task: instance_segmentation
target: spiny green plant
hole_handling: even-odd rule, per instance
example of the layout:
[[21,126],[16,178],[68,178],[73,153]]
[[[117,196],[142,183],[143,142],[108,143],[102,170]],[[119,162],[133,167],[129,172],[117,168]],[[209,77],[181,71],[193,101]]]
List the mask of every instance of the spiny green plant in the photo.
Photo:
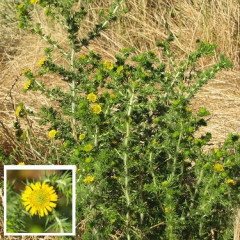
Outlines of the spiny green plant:
[[[106,19],[90,31],[87,38],[80,38],[79,28],[87,12],[87,4],[80,6],[80,10],[75,8],[76,0],[48,0],[32,1],[26,0],[17,6],[20,18],[19,27],[28,27],[49,43],[50,47],[45,49],[45,57],[38,62],[41,69],[37,74],[29,69],[23,73],[27,80],[24,91],[37,90],[59,103],[61,110],[57,110],[54,106],[42,108],[40,113],[29,112],[22,103],[16,111],[18,119],[33,115],[41,118],[40,125],[50,124],[48,136],[50,139],[44,143],[52,154],[44,160],[44,152],[34,147],[41,159],[38,163],[45,162],[63,164],[76,164],[78,168],[77,177],[77,218],[78,224],[77,235],[78,239],[183,239],[233,239],[233,215],[239,199],[239,181],[237,177],[240,169],[239,158],[239,135],[229,135],[223,146],[206,153],[202,149],[211,139],[210,132],[197,139],[194,134],[199,128],[207,124],[205,116],[209,115],[209,111],[203,107],[194,115],[189,106],[189,102],[201,88],[221,70],[232,66],[230,60],[221,54],[218,62],[205,69],[197,69],[197,61],[204,56],[214,56],[216,45],[198,41],[198,48],[183,61],[176,63],[171,49],[172,35],[165,41],[156,44],[162,50],[165,57],[164,62],[157,58],[153,50],[136,55],[133,48],[123,49],[121,54],[115,54],[116,62],[103,61],[101,56],[93,51],[83,54],[82,50],[89,45],[90,41],[96,40],[109,22],[115,20],[119,2],[114,3],[107,15],[101,14]],[[63,25],[69,38],[69,50],[67,51],[43,31],[42,25],[32,20],[34,8],[43,11],[55,21]],[[38,78],[47,73],[59,74],[70,86],[70,92],[63,91],[58,87],[49,90]],[[69,62],[69,68],[57,64],[52,57],[53,51],[59,51]],[[19,140],[25,142],[25,137],[20,134]],[[29,130],[28,136],[35,142]],[[18,131],[22,131],[19,124]]]

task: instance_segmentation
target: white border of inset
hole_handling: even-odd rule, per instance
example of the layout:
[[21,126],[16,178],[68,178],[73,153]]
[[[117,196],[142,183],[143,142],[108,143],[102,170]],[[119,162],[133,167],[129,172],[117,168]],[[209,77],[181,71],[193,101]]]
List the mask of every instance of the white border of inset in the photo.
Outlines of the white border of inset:
[[[76,222],[76,215],[75,217],[76,209],[76,166],[74,165],[4,165],[4,235],[7,236],[75,236],[76,234],[76,228],[75,230]],[[72,232],[70,233],[7,233],[6,231],[7,213],[6,209],[7,197],[7,188],[6,190],[7,182],[7,170],[72,170]]]

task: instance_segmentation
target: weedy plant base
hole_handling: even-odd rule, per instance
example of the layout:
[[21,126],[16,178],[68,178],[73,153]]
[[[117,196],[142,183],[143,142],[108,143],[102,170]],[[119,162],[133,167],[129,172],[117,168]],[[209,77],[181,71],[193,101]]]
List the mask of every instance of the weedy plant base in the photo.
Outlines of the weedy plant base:
[[[216,45],[198,41],[198,49],[188,55],[186,59],[177,64],[170,46],[174,39],[171,33],[166,41],[156,43],[165,58],[165,63],[159,60],[156,53],[152,51],[136,54],[134,48],[122,49],[122,53],[115,56],[116,62],[104,61],[100,55],[87,50],[90,42],[98,38],[110,22],[115,21],[120,9],[121,1],[114,2],[106,14],[103,10],[99,14],[101,20],[86,37],[80,38],[79,28],[87,13],[87,4],[74,5],[79,1],[71,0],[61,1],[39,0],[25,0],[18,5],[19,27],[28,28],[47,42],[50,46],[45,49],[45,57],[39,60],[39,73],[27,68],[23,74],[26,78],[25,91],[40,91],[62,107],[57,110],[53,107],[42,107],[42,112],[34,113],[24,107],[24,103],[19,103],[15,113],[18,119],[27,119],[27,115],[40,117],[39,125],[49,125],[48,140],[41,140],[31,135],[31,131],[23,131],[19,120],[15,124],[18,140],[24,144],[30,144],[26,139],[31,139],[31,147],[38,155],[38,165],[44,160],[44,149],[39,147],[39,140],[51,153],[46,161],[50,164],[76,164],[78,168],[77,193],[77,239],[166,239],[170,240],[183,239],[221,239],[225,240],[233,238],[234,213],[238,205],[239,195],[239,184],[238,175],[240,168],[239,149],[239,135],[230,134],[222,146],[205,154],[202,149],[211,139],[210,132],[195,139],[194,134],[200,127],[207,124],[205,117],[211,114],[204,107],[195,115],[189,107],[189,102],[203,86],[221,70],[232,66],[230,60],[221,54],[217,63],[208,68],[199,70],[196,63],[204,56],[215,56]],[[58,24],[62,25],[69,40],[69,48],[65,49],[49,35],[45,34],[43,26],[33,18],[33,13],[42,11]],[[69,86],[69,91],[62,91],[57,87],[49,90],[40,80],[45,73],[58,74]],[[57,64],[52,57],[53,51],[58,51],[67,62],[68,66]]]

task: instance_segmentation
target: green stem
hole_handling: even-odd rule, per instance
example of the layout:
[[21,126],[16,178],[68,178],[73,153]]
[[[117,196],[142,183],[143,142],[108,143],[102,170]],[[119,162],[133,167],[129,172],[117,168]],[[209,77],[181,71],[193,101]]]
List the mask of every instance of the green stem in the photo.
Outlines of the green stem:
[[180,145],[182,139],[183,125],[181,121],[181,132],[180,132],[178,141],[176,149],[176,153],[174,159],[173,166],[173,170],[172,174],[174,177],[176,169],[177,155],[179,151]]
[[[56,49],[58,49],[60,53],[64,55],[67,59],[71,59],[69,58],[71,57],[69,53],[65,52],[60,46],[53,41],[51,40],[50,36],[48,36],[42,33],[42,30],[39,34],[39,32],[36,32],[42,39],[51,45]],[[36,6],[35,4],[34,7],[35,10],[39,21],[37,22],[41,23],[43,22],[41,18],[40,19],[40,15],[37,7]]]
[[189,209],[187,216],[191,215],[190,214],[190,210],[194,205],[195,199],[199,190],[198,187],[200,184],[203,178],[203,168],[200,173],[200,175],[198,181],[197,181],[195,190],[193,198],[191,203]]
[[53,212],[53,215],[59,227],[60,231],[60,233],[64,233],[64,232],[61,221],[60,220],[56,215],[54,210]]
[[156,188],[156,179],[153,168],[152,161],[152,154],[154,153],[150,152],[149,159],[151,171],[151,173],[153,180],[154,185]]
[[98,135],[99,129],[97,125],[96,124],[95,130],[95,134],[94,145],[97,146],[98,142]]
[[[125,196],[127,205],[127,209],[128,209],[126,214],[127,224],[128,226],[129,222],[129,213],[130,199],[129,195],[128,176],[128,155],[126,151],[125,151],[123,155],[124,166],[125,180]],[[129,101],[129,105],[127,113],[126,130],[126,134],[124,142],[125,149],[127,149],[129,140],[130,130],[130,117],[132,109],[132,105],[134,96],[134,89],[131,93],[131,96]],[[130,236],[129,234],[128,227],[127,229],[127,239],[130,240]]]
[[[75,112],[75,102],[76,90],[76,86],[75,79],[72,79],[71,92],[72,90],[72,115],[73,113],[72,121],[72,128],[74,140],[75,138],[77,141],[76,130],[76,120],[74,116]],[[74,71],[74,64],[75,52],[74,48],[72,48],[71,61],[71,71]]]

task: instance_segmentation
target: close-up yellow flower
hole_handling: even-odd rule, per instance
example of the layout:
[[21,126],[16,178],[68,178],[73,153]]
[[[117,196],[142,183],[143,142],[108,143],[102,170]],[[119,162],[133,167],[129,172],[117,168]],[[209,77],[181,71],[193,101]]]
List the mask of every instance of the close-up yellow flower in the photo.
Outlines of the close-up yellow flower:
[[230,186],[236,185],[236,182],[232,179],[228,179],[227,178],[226,183]]
[[96,114],[100,114],[102,110],[101,106],[99,104],[96,104],[92,105],[92,111]]
[[35,4],[39,2],[41,0],[30,0],[31,4]]
[[106,61],[104,63],[105,68],[109,70],[112,70],[114,66],[113,63]]
[[92,150],[93,148],[94,147],[90,144],[88,144],[84,146],[83,149],[84,151],[88,152]]
[[25,165],[25,163],[23,162],[19,162],[18,165]]
[[88,176],[82,181],[85,183],[90,183],[94,181],[95,179],[95,177],[93,176]]
[[56,130],[51,130],[50,132],[49,130],[48,137],[50,138],[54,138],[57,132]]
[[25,190],[22,195],[22,201],[26,211],[30,212],[31,215],[38,215],[42,218],[45,214],[47,216],[49,211],[50,212],[56,207],[56,203],[58,199],[58,197],[53,187],[49,185],[44,182],[43,183],[39,182],[34,183],[36,184],[31,183],[30,186],[26,186]]
[[46,57],[44,57],[38,62],[38,66],[41,67],[44,63],[46,61]]
[[87,98],[89,101],[94,103],[94,101],[95,103],[97,99],[97,95],[93,94],[95,93],[91,93],[89,94],[88,94]]
[[24,88],[24,90],[28,90],[28,89],[31,84],[31,80],[29,80],[25,83]]
[[223,172],[224,170],[223,166],[219,163],[217,163],[214,165],[214,169],[219,172]]
[[18,118],[20,113],[22,109],[22,108],[23,107],[19,106],[16,108],[16,112],[15,113]]

